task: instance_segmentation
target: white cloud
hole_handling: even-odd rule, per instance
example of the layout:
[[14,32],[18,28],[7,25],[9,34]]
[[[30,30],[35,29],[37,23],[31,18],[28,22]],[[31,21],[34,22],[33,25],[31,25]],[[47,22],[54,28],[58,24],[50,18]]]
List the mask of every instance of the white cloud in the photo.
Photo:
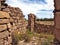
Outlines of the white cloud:
[[[54,6],[53,0],[44,0],[48,3],[46,4],[39,4],[35,3],[35,4],[28,3],[28,4],[23,2],[22,0],[21,1],[15,0],[7,0],[7,2],[5,2],[12,6],[16,7],[20,7],[18,8],[22,9],[23,12],[26,17],[27,17],[27,14],[32,13],[36,14],[39,18],[40,17],[37,13],[41,12],[39,10],[45,9],[46,10],[50,10],[54,9],[54,8],[53,4]],[[45,12],[48,13],[50,12]],[[29,0],[27,0],[27,1],[28,1]]]

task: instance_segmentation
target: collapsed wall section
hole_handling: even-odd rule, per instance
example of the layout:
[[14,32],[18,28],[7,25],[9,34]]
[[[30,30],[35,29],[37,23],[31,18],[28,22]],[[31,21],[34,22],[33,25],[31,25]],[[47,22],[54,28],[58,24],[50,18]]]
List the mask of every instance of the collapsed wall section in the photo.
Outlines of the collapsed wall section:
[[35,32],[39,33],[43,32],[44,33],[48,33],[53,34],[54,29],[54,25],[46,25],[38,23],[37,24],[38,20],[37,22],[36,17],[34,14],[29,14],[28,17],[28,28],[31,32]]

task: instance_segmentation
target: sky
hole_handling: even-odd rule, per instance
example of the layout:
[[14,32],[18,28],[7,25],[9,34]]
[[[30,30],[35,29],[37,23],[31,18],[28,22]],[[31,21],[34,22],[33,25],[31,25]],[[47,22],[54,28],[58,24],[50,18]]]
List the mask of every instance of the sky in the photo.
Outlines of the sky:
[[35,14],[37,17],[38,18],[53,18],[54,16],[53,12],[54,8],[54,2],[53,1],[55,0],[6,0],[6,3],[11,6],[15,7],[19,7],[22,11],[25,16],[26,19],[28,19],[28,14],[31,13]]

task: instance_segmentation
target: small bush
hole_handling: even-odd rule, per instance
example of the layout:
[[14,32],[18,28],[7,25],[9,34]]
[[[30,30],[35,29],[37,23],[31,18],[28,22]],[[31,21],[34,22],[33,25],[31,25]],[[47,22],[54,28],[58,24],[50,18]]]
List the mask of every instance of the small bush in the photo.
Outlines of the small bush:
[[30,35],[25,33],[26,34],[19,34],[19,40],[24,40],[25,42],[29,42],[31,39]]
[[45,42],[43,43],[41,44],[43,45],[49,45],[49,42]]
[[21,41],[24,40],[25,42],[29,42],[31,39],[33,35],[33,33],[28,30],[26,33],[20,33],[19,31],[15,30],[14,32],[14,36],[15,40],[19,41],[20,39]]
[[48,38],[48,42],[53,42],[54,38],[54,36],[52,35],[48,35],[47,40]]
[[26,34],[27,34],[31,37],[35,34],[29,30],[27,30]]

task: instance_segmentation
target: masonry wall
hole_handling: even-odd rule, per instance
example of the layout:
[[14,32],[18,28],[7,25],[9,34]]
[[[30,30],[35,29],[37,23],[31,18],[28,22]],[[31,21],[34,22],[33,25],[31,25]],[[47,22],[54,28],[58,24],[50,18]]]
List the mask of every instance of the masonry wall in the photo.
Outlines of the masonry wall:
[[54,15],[55,21],[54,19],[55,24],[55,28],[54,32],[55,38],[56,39],[55,42],[57,42],[57,45],[60,45],[60,0],[54,0],[54,7],[55,5]]
[[8,13],[0,11],[0,45],[11,45],[12,43],[11,31],[9,29],[11,28],[10,21],[9,22],[10,18],[10,15]]
[[[44,33],[48,33],[53,34],[54,29],[54,25],[46,25],[35,22],[38,20],[36,20],[36,16],[32,14],[31,14],[29,15],[28,16],[28,26],[31,31],[32,31],[33,28],[33,32],[38,32],[39,33],[43,32]],[[32,16],[33,16],[33,17],[32,18]]]
[[17,30],[21,33],[25,33],[26,31],[26,25],[24,16],[21,10],[22,9],[20,9],[17,7],[12,7],[6,4],[5,1],[7,0],[0,0],[0,45],[17,45],[15,41],[14,40],[13,36],[11,35],[13,34],[15,30]]
[[18,30],[22,33],[25,33],[26,31],[26,24],[24,16],[21,10],[22,9],[20,9],[16,7],[16,8],[8,6],[6,7],[8,8],[3,9],[4,12],[8,12],[9,13],[11,18],[10,17],[10,22],[11,22],[13,26],[13,30]]
[[52,25],[47,25],[36,23],[35,24],[35,32],[42,33],[40,32],[44,33],[48,33],[53,34],[54,26]]
[[5,0],[0,0],[0,45],[12,45],[12,39],[11,34],[11,30],[10,30],[12,26],[11,27],[10,21],[10,17],[9,13],[1,11],[4,7],[5,8],[6,4],[5,7],[4,4]]

